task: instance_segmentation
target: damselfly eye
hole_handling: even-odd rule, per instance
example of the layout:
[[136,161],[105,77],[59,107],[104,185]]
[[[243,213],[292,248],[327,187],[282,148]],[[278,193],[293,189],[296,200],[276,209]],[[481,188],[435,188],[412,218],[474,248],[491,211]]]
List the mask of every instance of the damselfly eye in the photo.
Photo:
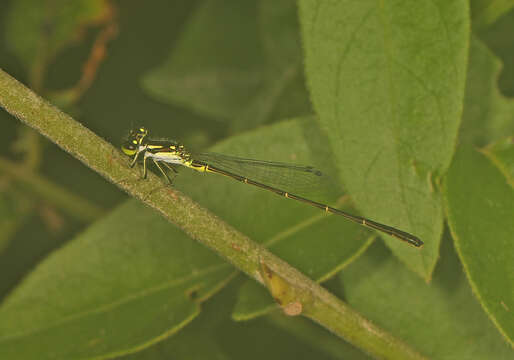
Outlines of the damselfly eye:
[[127,155],[132,156],[137,152],[137,141],[133,140],[135,141],[128,140],[130,141],[126,141],[121,147],[122,151]]
[[148,134],[148,130],[144,127],[140,127],[138,130],[138,134],[136,135],[143,137],[147,135]]

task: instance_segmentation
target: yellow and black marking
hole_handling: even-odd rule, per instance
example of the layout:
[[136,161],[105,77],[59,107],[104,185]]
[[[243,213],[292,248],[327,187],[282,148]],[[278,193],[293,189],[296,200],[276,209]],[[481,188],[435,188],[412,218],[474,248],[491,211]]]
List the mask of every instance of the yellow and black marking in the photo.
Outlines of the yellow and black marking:
[[[289,199],[297,200],[318,208],[328,213],[336,214],[356,223],[389,235],[417,247],[423,246],[423,242],[417,237],[411,234],[387,225],[382,224],[362,217],[353,215],[329,206],[291,193],[235,173],[201,160],[194,159],[184,146],[173,141],[151,140],[147,139],[148,129],[141,127],[136,130],[131,131],[127,140],[122,146],[122,151],[127,155],[133,157],[130,167],[134,166],[140,155],[143,156],[143,177],[146,178],[147,172],[147,158],[151,160],[167,180],[173,183],[162,166],[176,173],[173,165],[181,165],[200,172],[207,172],[216,173],[272,192]],[[232,157],[216,154],[209,154],[213,158],[217,156],[224,157],[224,162],[227,163],[227,158],[235,162],[255,163],[260,169],[267,167],[278,169],[285,169],[307,173],[320,177],[322,173],[312,167],[304,167],[293,165]]]

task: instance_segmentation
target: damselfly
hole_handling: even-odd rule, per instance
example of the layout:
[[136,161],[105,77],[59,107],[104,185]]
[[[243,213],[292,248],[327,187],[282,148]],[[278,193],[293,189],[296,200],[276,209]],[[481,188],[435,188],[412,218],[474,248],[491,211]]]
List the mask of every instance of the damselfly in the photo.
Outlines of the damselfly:
[[[318,208],[326,212],[342,216],[356,223],[382,232],[419,248],[424,244],[419,238],[411,234],[387,225],[382,224],[362,217],[353,215],[327,205],[294,194],[280,187],[288,181],[285,175],[303,177],[320,177],[324,176],[320,171],[311,166],[302,166],[284,163],[241,158],[232,156],[210,153],[193,154],[187,151],[183,145],[173,141],[165,140],[152,140],[148,138],[148,130],[143,127],[131,131],[127,140],[122,146],[122,151],[127,155],[133,157],[130,166],[134,166],[139,158],[143,156],[143,178],[147,176],[147,164],[149,159],[154,164],[168,181],[173,183],[164,168],[176,172],[172,165],[181,165],[197,171],[215,173],[229,177],[235,180],[261,188],[290,199],[297,200]],[[273,180],[281,177],[282,180]]]

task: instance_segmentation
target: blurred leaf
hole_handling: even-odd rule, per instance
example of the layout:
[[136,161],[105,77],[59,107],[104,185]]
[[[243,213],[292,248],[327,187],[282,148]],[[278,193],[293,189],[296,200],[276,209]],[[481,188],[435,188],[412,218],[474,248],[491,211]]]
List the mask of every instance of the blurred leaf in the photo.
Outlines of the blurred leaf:
[[108,3],[104,0],[80,0],[76,1],[56,0],[17,0],[11,2],[7,25],[7,39],[8,45],[28,70],[32,70],[33,67],[43,67],[56,56],[58,52],[68,45],[78,37],[83,27],[99,22],[106,16],[109,10]]
[[258,14],[260,38],[270,66],[275,66],[279,68],[285,66],[290,66],[300,62],[302,58],[302,52],[299,34],[299,27],[297,13],[297,5],[295,1],[289,0],[285,0],[278,2],[271,0],[260,0],[257,4],[259,13]]
[[509,11],[514,7],[514,0],[472,0],[470,3],[473,21],[473,25],[479,27],[484,27],[489,25],[493,23],[500,17],[505,14]]
[[13,290],[36,266],[41,260],[51,252],[60,247],[69,239],[70,235],[80,230],[80,227],[72,221],[67,221],[65,231],[51,233],[41,217],[37,213],[32,213],[25,221],[22,225],[18,227],[9,244],[0,255],[0,305]]
[[[455,242],[456,248],[474,292],[487,313],[503,335],[512,343],[514,332],[514,318],[512,314],[514,307],[514,272],[512,271],[514,262],[514,244],[511,239],[514,232],[513,210],[514,191],[503,174],[482,154],[468,146],[460,146],[445,181],[445,193],[448,221]],[[505,154],[509,162],[513,163],[514,157],[511,151],[510,154]]]
[[254,98],[251,103],[237,118],[233,128],[237,129],[252,128],[271,119],[280,119],[307,115],[313,113],[302,70],[303,61],[299,33],[299,27],[296,0],[283,0],[278,2],[273,0],[262,0],[258,3],[258,14],[260,38],[266,58],[266,64],[262,89]]
[[514,48],[512,40],[512,35],[514,32],[514,9],[509,12],[500,18],[494,23],[487,27],[481,29],[477,32],[479,37],[490,50],[501,60],[502,68],[498,78],[498,85],[501,91],[505,96],[514,97]]
[[221,3],[211,0],[204,0],[184,28],[183,34],[167,60],[162,66],[151,71],[144,79],[144,86],[154,96],[164,101],[187,106],[200,113],[222,119],[232,118],[245,109],[258,90],[262,79],[262,70],[263,56],[258,37],[255,13],[257,9],[255,1],[245,1],[231,0]]
[[462,124],[459,137],[461,143],[469,143],[480,146],[484,145],[508,134],[514,133],[514,101],[503,96],[499,91],[497,81],[501,66],[500,61],[484,46],[480,40],[472,37],[466,89],[465,104]]
[[510,136],[491,144],[486,148],[483,151],[496,166],[500,171],[506,179],[510,186],[514,188],[514,136]]
[[227,318],[234,296],[233,286],[229,286],[204,304],[202,306],[202,312],[186,327],[176,334],[154,345],[133,354],[123,356],[118,359],[129,360],[147,360],[170,359],[176,360],[185,359],[190,360],[199,359],[228,360],[229,358],[214,337],[217,331],[220,331],[220,323]]
[[[260,360],[264,359],[275,360],[291,359],[300,360],[309,360],[313,359],[325,360],[334,359],[325,351],[320,349],[320,345],[315,342],[309,343],[300,338],[291,336],[289,332],[275,326],[270,326],[269,322],[263,318],[255,320],[250,323],[232,323],[230,327],[226,327],[226,330],[217,334],[216,337],[231,359]],[[340,348],[346,349],[351,346],[344,344]],[[310,326],[317,326],[311,323]]]
[[177,229],[152,211],[135,201],[127,203],[63,248],[54,253],[36,268],[6,300],[0,308],[0,358],[46,359],[55,358],[100,358],[134,351],[143,348],[176,332],[199,313],[199,303],[192,298],[205,299],[233,274],[233,269],[210,251],[185,236]]
[[320,353],[325,354],[333,359],[347,360],[370,359],[371,357],[344,341],[329,332],[311,321],[303,317],[294,317],[286,316],[282,314],[274,313],[265,318],[270,323],[288,332],[293,335],[304,344],[308,344],[320,351]]
[[314,105],[322,125],[328,133],[342,179],[356,205],[366,217],[410,232],[418,236],[426,243],[421,251],[384,236],[388,245],[399,258],[424,279],[429,280],[437,260],[439,244],[443,226],[443,216],[440,193],[433,183],[448,167],[453,153],[462,110],[468,48],[469,24],[467,2],[463,0],[449,2],[445,0],[406,2],[347,1],[331,2],[301,0],[300,13],[306,57],[306,74]]
[[246,321],[268,313],[279,308],[278,304],[274,301],[269,292],[264,289],[260,284],[250,281],[246,281],[240,289],[235,306],[233,310],[232,317],[235,321]]
[[144,86],[153,96],[172,104],[181,104],[198,113],[234,123],[236,129],[251,128],[268,120],[274,115],[280,103],[287,103],[287,111],[282,107],[279,111],[281,116],[289,117],[311,113],[307,94],[302,80],[301,67],[301,53],[299,44],[295,2],[291,0],[276,2],[242,1],[232,0],[221,3],[210,0],[205,0],[188,23],[178,44],[164,64],[148,73],[144,80]]
[[[493,238],[501,243],[501,231],[508,231],[504,225],[513,224],[508,209],[509,204],[504,204],[506,213],[502,216],[497,200],[513,196],[506,183],[513,184],[512,155],[512,139],[508,137],[493,143],[483,150],[485,155],[496,165],[496,169],[482,156],[468,148],[469,144],[482,146],[488,142],[502,138],[505,134],[514,133],[514,101],[506,98],[498,91],[497,78],[502,65],[479,40],[472,39],[465,105],[460,137],[463,149],[456,158],[447,179],[447,202],[449,222],[457,245],[456,245],[470,281],[482,304],[495,323],[499,323],[500,331],[510,312],[505,313],[504,302],[496,303],[497,296],[506,296],[512,302],[514,282],[508,268],[514,259],[503,245],[487,246],[487,252],[494,250],[495,255],[484,256],[485,242],[482,240]],[[506,271],[507,278],[502,275],[492,283],[492,273],[498,274]],[[511,339],[513,326],[511,321],[510,330],[506,330]],[[504,237],[507,246],[511,236]],[[508,256],[502,262],[497,256]],[[495,229],[489,233],[488,228]],[[487,220],[490,216],[493,222]]]
[[[182,360],[208,360],[243,359],[247,360],[278,359],[334,359],[328,355],[338,350],[342,353],[361,356],[353,359],[367,358],[362,353],[308,320],[297,321],[281,316],[274,316],[271,322],[267,317],[252,322],[250,326],[246,323],[236,323],[230,320],[229,315],[235,296],[233,287],[229,287],[204,305],[202,312],[192,323],[177,335],[139,353],[123,357],[124,360],[165,359]],[[307,341],[306,336],[313,336]]]
[[298,75],[294,77],[290,83],[286,85],[280,97],[278,97],[274,100],[275,106],[270,116],[271,119],[284,119],[297,117],[299,116],[312,115],[314,112],[311,105],[310,97],[306,88],[304,75],[301,66],[298,71]]
[[0,156],[0,171],[12,177],[20,187],[24,188],[30,196],[37,197],[59,208],[65,213],[84,221],[92,221],[102,216],[104,212],[102,208],[84,198],[80,197],[73,193],[67,190],[35,172],[31,171],[29,166],[21,166]]
[[27,218],[30,214],[33,206],[32,200],[21,194],[15,191],[9,190],[9,192],[4,191],[0,191],[0,253],[2,252],[21,225],[22,226]]
[[445,238],[441,247],[441,257],[430,285],[405,270],[381,243],[374,244],[365,254],[340,274],[348,303],[373,322],[408,342],[428,358],[439,359],[512,359],[513,351],[501,338],[478,304],[463,275],[457,258],[451,248],[449,238]]
[[175,336],[140,352],[122,357],[121,359],[140,360],[165,360],[169,359],[178,360],[199,360],[203,359],[216,360],[229,360],[231,359],[213,338],[211,333],[203,331],[198,325],[192,329],[188,328]]
[[[198,174],[186,169],[174,181],[175,186],[255,241],[266,245],[271,251],[308,276],[316,280],[324,280],[332,276],[356,257],[369,245],[372,235],[370,231],[339,216],[333,216],[298,201],[291,201],[267,191],[224,177],[212,174]],[[330,155],[327,151],[325,138],[312,118],[304,118],[279,123],[230,138],[211,149],[217,153],[259,159],[309,165],[313,165],[329,176],[333,166]],[[244,301],[238,303],[234,317],[247,319],[262,314],[274,302],[262,286],[249,285],[242,288],[242,292],[237,296]],[[335,181],[330,189],[311,189],[310,193],[301,193],[296,195],[308,196],[313,200],[333,204],[350,213],[355,213],[354,209],[337,201],[341,196],[341,189]],[[282,189],[295,194],[293,189]]]

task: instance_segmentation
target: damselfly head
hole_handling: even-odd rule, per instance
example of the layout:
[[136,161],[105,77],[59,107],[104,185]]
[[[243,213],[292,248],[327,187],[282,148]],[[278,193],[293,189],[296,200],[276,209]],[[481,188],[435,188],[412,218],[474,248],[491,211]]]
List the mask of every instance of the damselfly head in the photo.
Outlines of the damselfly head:
[[139,137],[143,138],[148,135],[148,130],[144,127],[140,127],[136,130],[133,131],[135,132],[137,137]]
[[142,145],[145,138],[148,134],[148,130],[144,127],[139,127],[139,128],[131,130],[129,134],[128,138],[121,147],[122,151],[128,156],[132,156],[136,154],[140,145]]
[[140,145],[142,141],[148,134],[148,129],[144,127],[139,127],[139,128],[131,130],[129,136],[129,140],[136,139],[138,142]]

